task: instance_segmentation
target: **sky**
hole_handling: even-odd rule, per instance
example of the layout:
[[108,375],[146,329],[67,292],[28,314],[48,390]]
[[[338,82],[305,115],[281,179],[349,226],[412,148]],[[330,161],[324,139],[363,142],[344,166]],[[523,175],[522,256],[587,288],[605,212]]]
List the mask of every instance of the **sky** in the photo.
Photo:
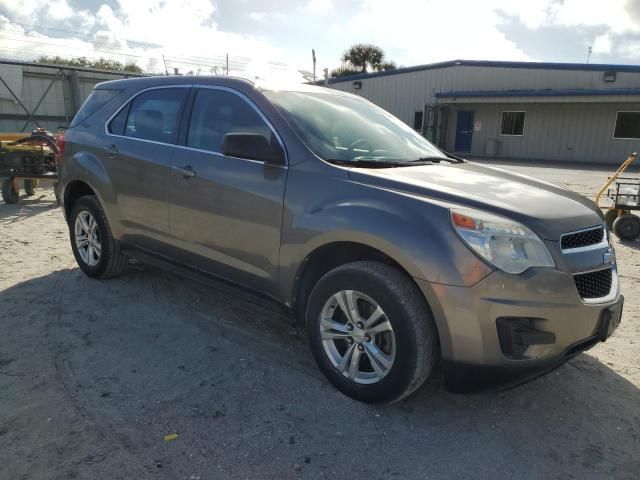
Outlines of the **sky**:
[[591,45],[591,63],[640,64],[640,0],[258,0],[0,0],[0,58],[31,60],[43,55],[106,57],[125,62],[134,62],[147,71],[160,72],[177,67],[181,73],[222,73],[228,55],[231,75],[268,78],[299,76],[299,70],[312,71],[311,49],[316,49],[318,77],[325,68],[339,67],[341,55],[348,46],[358,42],[372,43],[382,48],[388,59],[405,66],[456,59],[585,62]]

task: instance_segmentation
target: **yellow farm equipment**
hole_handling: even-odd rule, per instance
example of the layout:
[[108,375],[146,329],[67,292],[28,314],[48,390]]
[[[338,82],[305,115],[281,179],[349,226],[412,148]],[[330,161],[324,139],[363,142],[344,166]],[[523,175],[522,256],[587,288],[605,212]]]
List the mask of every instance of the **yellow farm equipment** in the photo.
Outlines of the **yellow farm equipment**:
[[599,206],[602,196],[605,195],[614,205],[605,211],[605,221],[609,230],[611,230],[620,238],[624,240],[635,240],[640,238],[640,217],[631,212],[640,210],[640,178],[628,177],[621,176],[637,158],[637,153],[632,153],[620,166],[597,193],[595,199],[596,204]]
[[2,179],[2,198],[7,203],[15,203],[19,200],[20,180],[28,197],[34,195],[41,179],[48,179],[55,180],[57,176],[57,156],[59,149],[55,137],[50,133],[42,129],[37,129],[28,136],[24,134],[6,133],[0,134],[0,179]]

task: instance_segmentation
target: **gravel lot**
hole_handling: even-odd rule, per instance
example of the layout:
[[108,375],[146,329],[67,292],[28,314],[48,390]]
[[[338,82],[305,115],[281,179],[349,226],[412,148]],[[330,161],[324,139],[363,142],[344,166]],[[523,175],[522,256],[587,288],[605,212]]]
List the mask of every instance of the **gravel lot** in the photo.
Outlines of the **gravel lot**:
[[[102,282],[89,279],[77,269],[68,242],[66,224],[49,188],[15,205],[0,204],[0,479],[228,479],[330,479],[555,478],[639,478],[640,465],[640,243],[617,245],[622,287],[627,299],[622,324],[613,337],[547,376],[507,392],[470,395],[449,394],[437,380],[403,402],[389,406],[366,406],[342,396],[322,378],[308,351],[304,332],[259,300],[212,281],[181,277],[149,267],[136,266],[120,279]],[[609,172],[536,166],[504,166],[565,186],[590,196]],[[178,438],[166,441],[165,436],[176,433]]]

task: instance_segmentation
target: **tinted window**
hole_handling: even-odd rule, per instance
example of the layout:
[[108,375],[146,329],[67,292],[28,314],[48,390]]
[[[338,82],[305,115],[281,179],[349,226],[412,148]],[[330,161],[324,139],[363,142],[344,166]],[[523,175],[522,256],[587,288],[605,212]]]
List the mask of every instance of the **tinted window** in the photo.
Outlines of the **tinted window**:
[[109,125],[109,132],[115,134],[119,135],[123,135],[129,109],[129,105],[127,105],[119,111],[119,112],[112,120]]
[[129,109],[124,135],[130,137],[166,143],[176,143],[180,115],[188,90],[184,88],[167,88],[150,90],[137,96],[133,101]]
[[624,138],[628,139],[633,138],[635,139],[640,138],[640,112],[618,112],[616,122],[614,133],[614,138]]
[[118,90],[96,89],[98,90],[93,90],[74,117],[69,127],[75,127],[86,120],[121,92]]
[[197,92],[190,120],[186,146],[199,149],[220,153],[223,140],[225,135],[231,133],[251,133],[264,135],[270,142],[274,141],[270,128],[246,100],[235,94],[226,91],[218,90],[202,89]]
[[502,112],[501,133],[503,135],[516,135],[520,136],[524,135],[525,112],[521,111],[506,111]]

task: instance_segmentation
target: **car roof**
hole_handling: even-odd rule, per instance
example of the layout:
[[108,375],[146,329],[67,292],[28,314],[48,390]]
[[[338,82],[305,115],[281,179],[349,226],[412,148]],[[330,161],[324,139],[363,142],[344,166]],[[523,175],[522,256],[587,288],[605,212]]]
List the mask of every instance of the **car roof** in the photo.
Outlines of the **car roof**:
[[328,94],[342,96],[353,96],[353,94],[334,89],[330,89],[325,87],[299,83],[259,81],[255,82],[244,78],[218,75],[171,75],[169,76],[153,76],[121,79],[103,82],[96,85],[95,89],[120,89],[124,90],[133,89],[140,90],[152,87],[176,85],[207,85],[228,87],[240,90],[255,89],[261,91],[288,91],[310,93]]
[[162,76],[161,75],[144,77],[128,78],[103,82],[97,84],[95,88],[100,89],[127,89],[136,87],[142,89],[156,86],[194,84],[205,84],[244,87],[253,86],[253,82],[249,80],[241,78],[228,76],[206,76],[180,75]]

